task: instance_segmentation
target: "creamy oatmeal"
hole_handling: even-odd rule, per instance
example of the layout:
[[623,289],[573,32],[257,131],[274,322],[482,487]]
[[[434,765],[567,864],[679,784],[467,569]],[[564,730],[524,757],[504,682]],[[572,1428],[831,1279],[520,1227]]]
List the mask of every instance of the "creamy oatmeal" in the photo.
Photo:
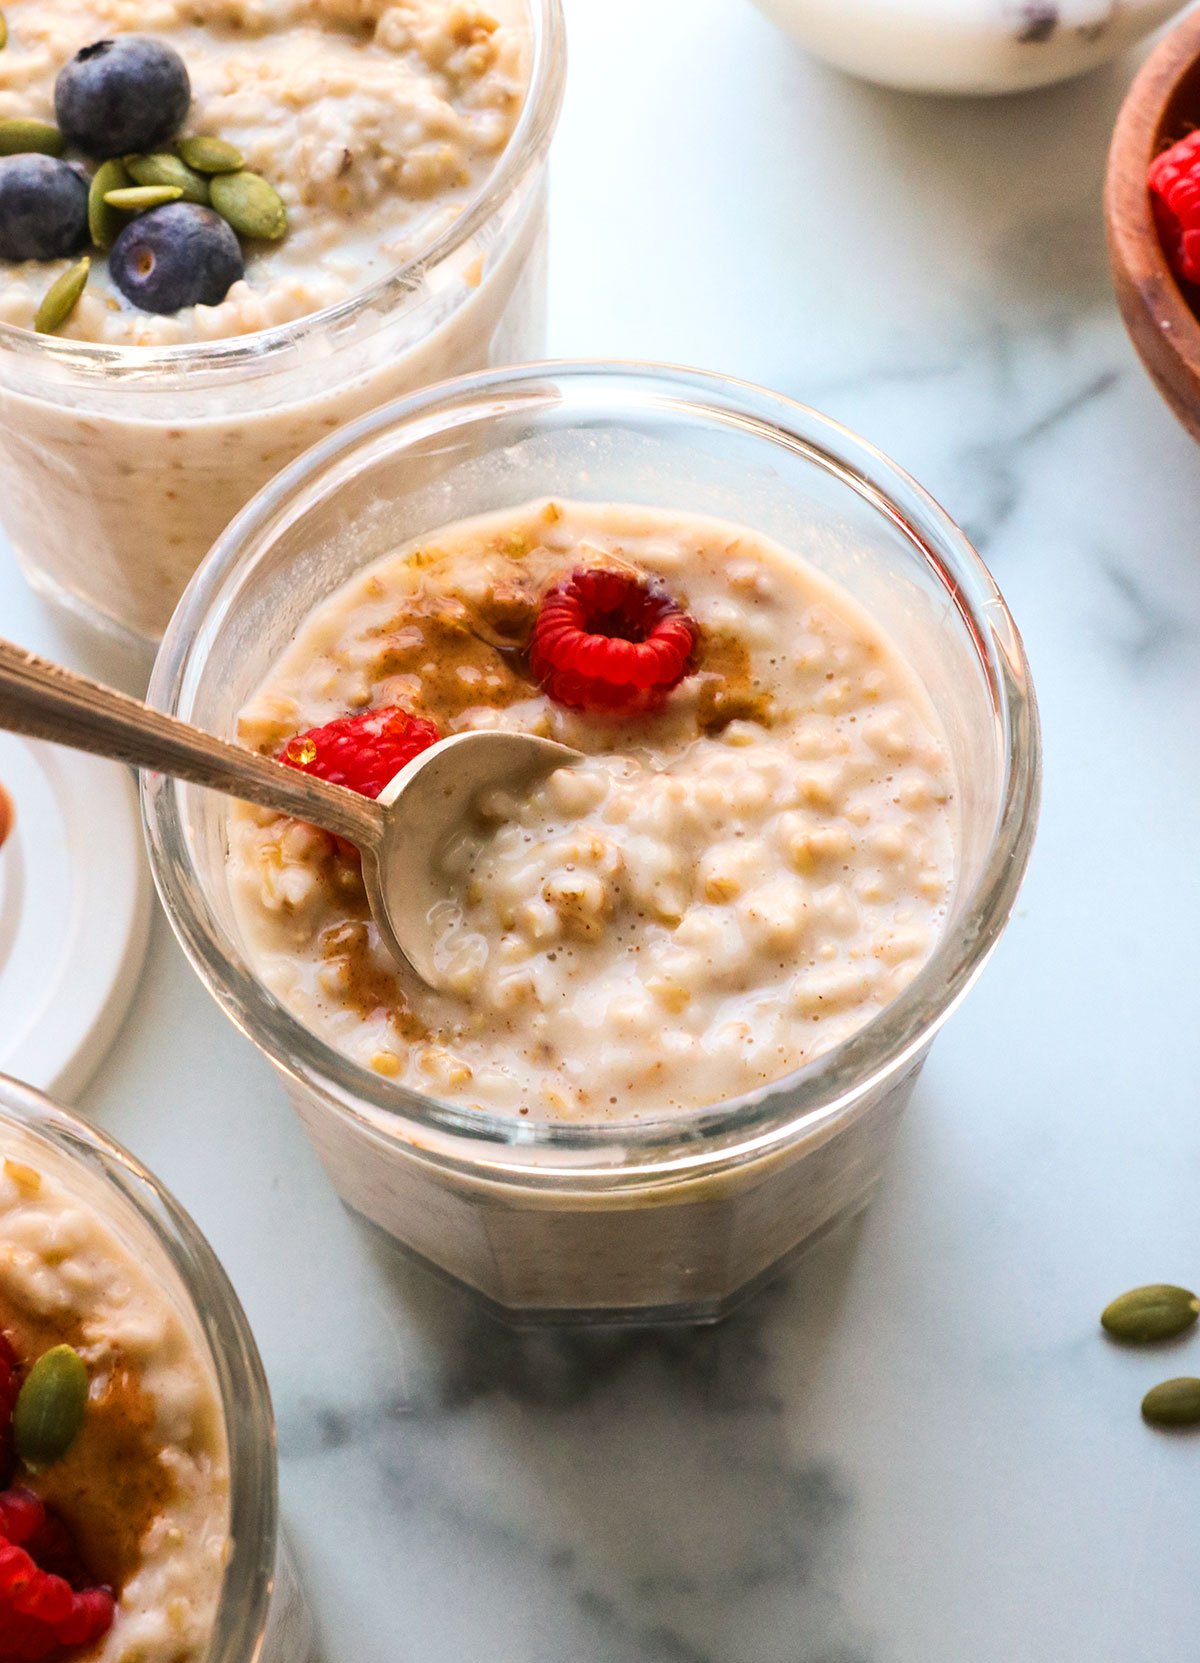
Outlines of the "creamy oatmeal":
[[[157,345],[241,335],[282,324],[342,301],[407,261],[452,222],[489,172],[511,136],[528,78],[528,29],[498,23],[490,11],[468,0],[147,0],[14,0],[5,7],[9,39],[0,59],[0,118],[32,117],[54,122],[54,77],[76,51],[99,39],[135,32],[152,35],[177,49],[191,78],[192,103],[183,136],[210,135],[231,143],[279,191],[288,209],[288,233],[279,241],[250,244],[245,275],[217,305],[188,307],[171,316],[151,316],[123,299],[98,255],[89,286],[60,335],[103,343]],[[28,328],[50,282],[70,260],[8,264],[0,291],[0,321]]]
[[224,1425],[216,1383],[193,1333],[168,1293],[92,1208],[42,1169],[38,1156],[8,1138],[8,1150],[0,1153],[0,1332],[20,1378],[28,1382],[38,1359],[57,1347],[70,1347],[87,1371],[87,1398],[79,1431],[60,1458],[31,1468],[21,1458],[20,1437],[10,1487],[34,1492],[68,1535],[75,1582],[110,1589],[117,1602],[110,1628],[98,1640],[69,1650],[70,1657],[97,1663],[200,1663],[206,1654],[228,1551],[228,1467]]
[[[241,926],[257,973],[304,1022],[353,1058],[412,1087],[461,1104],[552,1119],[621,1119],[715,1103],[775,1080],[860,1028],[902,990],[929,956],[944,921],[955,877],[957,807],[948,756],[927,697],[893,645],[855,603],[802,558],[735,526],[637,507],[549,503],[449,528],[369,569],[315,611],[240,719],[242,742],[275,754],[299,733],[363,709],[396,704],[450,732],[499,724],[552,736],[589,753],[523,801],[489,800],[444,857],[447,897],[439,923],[443,989],[436,993],[401,977],[374,936],[355,856],[315,829],[243,807],[232,815],[231,864]],[[626,720],[563,708],[530,679],[527,642],[546,590],[571,571],[607,568],[661,584],[694,618],[700,634],[690,671],[658,709]]]

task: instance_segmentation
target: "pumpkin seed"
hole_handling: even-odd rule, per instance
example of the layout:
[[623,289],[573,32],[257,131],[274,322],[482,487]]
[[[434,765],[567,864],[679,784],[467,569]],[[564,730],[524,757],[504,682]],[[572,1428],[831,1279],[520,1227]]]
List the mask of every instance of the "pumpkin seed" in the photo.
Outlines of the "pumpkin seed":
[[125,167],[137,186],[155,186],[178,187],[183,200],[202,205],[209,203],[209,188],[206,178],[186,165],[179,157],[166,153],[125,157]]
[[87,1368],[72,1346],[62,1344],[44,1353],[34,1364],[20,1390],[13,1414],[13,1432],[17,1453],[29,1466],[38,1467],[50,1466],[67,1452],[82,1427],[88,1394]]
[[1168,1340],[1183,1333],[1195,1324],[1200,1316],[1200,1299],[1187,1289],[1167,1284],[1152,1284],[1132,1290],[1112,1301],[1101,1314],[1100,1322],[1108,1334],[1123,1343],[1144,1344]]
[[1143,1399],[1141,1407],[1142,1417],[1151,1425],[1163,1427],[1183,1427],[1200,1425],[1200,1379],[1189,1377],[1179,1377],[1164,1382],[1150,1390]]
[[91,261],[85,256],[59,276],[42,299],[34,319],[35,332],[52,335],[65,323],[73,311],[87,284]]
[[199,173],[209,175],[239,172],[244,169],[245,162],[242,153],[231,144],[217,138],[206,136],[198,136],[181,140],[178,145],[179,154],[187,166]]
[[31,153],[40,153],[61,158],[66,148],[66,141],[62,133],[53,125],[39,120],[23,118],[9,118],[0,121],[0,156]]
[[211,204],[238,234],[248,238],[274,241],[283,237],[288,227],[287,210],[280,196],[270,184],[260,176],[248,171],[213,176],[210,186]]
[[6,47],[8,40],[8,31],[6,19],[3,13],[0,13],[0,51]]
[[109,250],[122,228],[123,222],[118,210],[109,205],[106,199],[107,192],[128,188],[131,183],[123,162],[115,158],[102,163],[93,176],[89,187],[88,210],[89,230],[93,243],[102,250]]
[[104,200],[109,206],[127,212],[140,213],[182,198],[183,192],[179,186],[153,185],[148,186],[136,185],[131,187],[107,190],[104,195]]

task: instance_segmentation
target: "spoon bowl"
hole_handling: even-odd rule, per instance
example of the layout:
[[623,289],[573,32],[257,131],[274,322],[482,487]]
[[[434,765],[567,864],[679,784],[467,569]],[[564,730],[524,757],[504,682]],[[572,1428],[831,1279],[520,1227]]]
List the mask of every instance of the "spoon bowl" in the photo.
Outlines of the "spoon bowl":
[[581,753],[554,741],[518,732],[479,729],[450,736],[417,755],[387,785],[376,801],[383,811],[381,840],[369,850],[362,849],[363,875],[373,918],[392,953],[432,987],[441,985],[432,924],[433,909],[446,898],[445,880],[439,877],[440,857],[457,829],[468,821],[481,797],[490,791],[529,792],[550,773],[581,760]]

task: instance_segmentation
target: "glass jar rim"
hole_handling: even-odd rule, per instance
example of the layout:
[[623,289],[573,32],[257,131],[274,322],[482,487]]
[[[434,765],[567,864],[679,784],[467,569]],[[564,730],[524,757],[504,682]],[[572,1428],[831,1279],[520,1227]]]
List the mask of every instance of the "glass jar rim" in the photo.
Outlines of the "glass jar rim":
[[971,543],[935,500],[887,456],[837,422],[781,394],[715,373],[653,363],[566,360],[482,372],[424,389],[371,413],[318,444],[274,479],[236,518],[204,560],[169,623],[151,678],[149,702],[175,714],[202,675],[203,659],[241,580],[265,551],[255,541],[307,486],[314,491],[339,462],[389,436],[473,411],[497,411],[509,394],[526,408],[539,382],[583,387],[613,380],[628,410],[641,398],[660,397],[676,408],[737,415],[740,427],[791,449],[858,492],[918,549],[968,629],[993,701],[1003,760],[999,807],[987,858],[953,921],[912,983],[860,1029],[800,1068],[746,1094],[709,1106],[636,1121],[558,1123],[465,1107],[408,1089],[353,1061],[307,1028],[255,977],[213,911],[193,870],[179,783],[142,779],[143,814],[154,877],[172,926],[199,975],[235,1023],[256,1040],[284,1073],[383,1135],[407,1137],[425,1158],[450,1164],[509,1166],[528,1182],[603,1174],[692,1170],[711,1160],[714,1145],[738,1160],[819,1128],[850,1109],[864,1092],[910,1067],[969,989],[1004,930],[1032,849],[1040,798],[1040,735],[1036,705],[1021,637],[994,580]]
[[510,197],[548,148],[560,113],[565,83],[566,33],[561,0],[527,0],[533,40],[529,85],[515,129],[496,164],[453,221],[403,263],[345,299],[297,319],[244,335],[158,346],[78,341],[35,332],[0,321],[0,352],[89,380],[142,382],[154,374],[237,375],[299,348],[311,339],[346,326],[375,309],[386,317],[389,306],[418,289],[423,273],[451,257],[485,225],[500,204]]
[[274,1582],[279,1525],[274,1415],[262,1362],[244,1311],[220,1261],[194,1221],[159,1180],[122,1145],[33,1088],[0,1073],[0,1116],[14,1122],[76,1164],[81,1161],[102,1177],[153,1236],[180,1279],[210,1355],[221,1399],[230,1468],[230,1550],[205,1663],[243,1663],[251,1653],[249,1639],[265,1632]]

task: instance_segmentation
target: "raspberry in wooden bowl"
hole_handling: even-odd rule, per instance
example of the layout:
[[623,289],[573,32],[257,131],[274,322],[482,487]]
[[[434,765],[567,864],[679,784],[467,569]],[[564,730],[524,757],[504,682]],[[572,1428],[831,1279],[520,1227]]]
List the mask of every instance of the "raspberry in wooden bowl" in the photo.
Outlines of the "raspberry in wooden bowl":
[[271,1403],[242,1310],[209,1247],[167,1193],[125,1151],[27,1088],[0,1076],[0,1658],[72,1663],[303,1663],[308,1655],[308,1618],[279,1542]]
[[584,756],[527,797],[486,799],[444,851],[437,992],[399,974],[374,937],[354,851],[309,828],[150,781],[144,797],[158,879],[172,919],[210,986],[278,1066],[334,1182],[351,1205],[516,1319],[705,1320],[719,1315],[761,1276],[865,1204],[930,1039],[997,939],[1030,846],[1037,796],[1037,728],[1018,638],[982,565],[938,509],[884,459],[829,422],[772,394],[688,372],[583,365],[539,367],[455,383],[385,413],[305,459],[210,558],[159,660],[151,696],[244,743],[369,792],[388,767],[375,748],[418,745],[465,728],[508,726],[566,741]]
[[1195,146],[1195,130],[1200,124],[1200,13],[1191,10],[1161,40],[1136,77],[1122,105],[1110,147],[1105,193],[1108,247],[1116,295],[1131,340],[1160,394],[1193,437],[1200,438],[1200,155]]

